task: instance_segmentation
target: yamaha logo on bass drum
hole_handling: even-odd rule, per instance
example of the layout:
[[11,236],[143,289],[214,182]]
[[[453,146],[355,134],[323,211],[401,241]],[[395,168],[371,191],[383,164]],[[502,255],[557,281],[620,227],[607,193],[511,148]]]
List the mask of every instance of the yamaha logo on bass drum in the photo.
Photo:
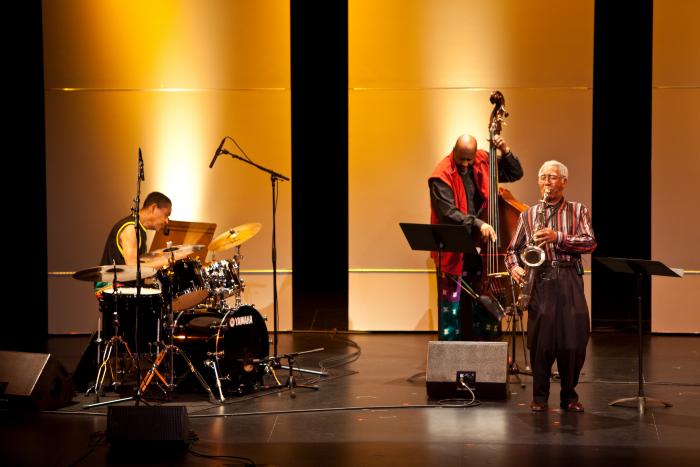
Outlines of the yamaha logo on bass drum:
[[252,325],[253,323],[253,319],[252,315],[247,315],[243,316],[235,316],[230,318],[229,322],[229,326],[233,328],[233,327],[245,325]]

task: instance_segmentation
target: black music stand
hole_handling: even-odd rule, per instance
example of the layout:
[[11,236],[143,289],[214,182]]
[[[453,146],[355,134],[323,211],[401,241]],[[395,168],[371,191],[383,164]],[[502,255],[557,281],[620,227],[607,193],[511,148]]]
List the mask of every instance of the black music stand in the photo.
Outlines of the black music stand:
[[639,338],[638,347],[638,395],[633,397],[623,398],[609,402],[610,406],[637,407],[641,415],[643,414],[648,403],[655,404],[658,406],[671,407],[673,404],[656,399],[644,396],[643,365],[642,336],[642,299],[643,277],[654,275],[677,277],[682,277],[683,270],[669,268],[661,262],[650,260],[607,257],[598,257],[593,258],[610,270],[617,273],[631,274],[635,274],[637,278],[638,312],[638,334]]
[[[471,239],[471,233],[469,228],[463,225],[398,223],[400,226],[412,250],[427,251],[437,251],[438,255],[438,259],[436,263],[436,269],[438,280],[441,276],[441,260],[442,252],[456,252],[471,255],[478,256],[478,253]],[[442,330],[442,315],[440,290],[438,290],[438,329]]]

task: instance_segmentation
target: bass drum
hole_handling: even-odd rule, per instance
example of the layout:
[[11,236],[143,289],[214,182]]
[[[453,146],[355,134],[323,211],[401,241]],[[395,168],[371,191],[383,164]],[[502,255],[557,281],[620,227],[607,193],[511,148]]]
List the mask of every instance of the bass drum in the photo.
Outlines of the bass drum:
[[228,392],[232,391],[238,394],[244,394],[256,390],[263,382],[264,368],[256,361],[269,356],[269,334],[264,319],[256,309],[249,305],[243,305],[237,308],[229,310],[223,315],[221,322],[214,338],[215,353],[218,357],[219,375]]

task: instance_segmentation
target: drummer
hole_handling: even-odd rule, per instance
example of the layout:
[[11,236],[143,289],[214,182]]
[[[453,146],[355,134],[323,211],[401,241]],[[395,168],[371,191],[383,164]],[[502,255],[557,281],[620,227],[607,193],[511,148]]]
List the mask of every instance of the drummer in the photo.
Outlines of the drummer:
[[[147,250],[146,242],[147,238],[146,230],[160,230],[167,226],[172,210],[172,202],[167,196],[159,192],[151,192],[145,199],[142,207],[139,211],[139,239],[137,243],[134,215],[131,214],[117,221],[112,228],[107,238],[100,264],[105,265],[117,264],[122,265],[136,265],[137,253],[137,247],[140,254],[145,254]],[[97,282],[94,287],[99,299],[102,290],[111,285],[104,282]]]

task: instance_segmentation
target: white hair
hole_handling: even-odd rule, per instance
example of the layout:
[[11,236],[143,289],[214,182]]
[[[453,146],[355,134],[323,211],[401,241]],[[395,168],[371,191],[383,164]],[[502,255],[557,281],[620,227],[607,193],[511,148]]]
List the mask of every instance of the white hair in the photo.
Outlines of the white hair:
[[557,167],[559,171],[560,176],[563,178],[568,179],[568,169],[565,165],[558,161],[554,160],[549,160],[544,162],[540,168],[538,172],[538,176],[541,175],[545,168],[552,166]]

